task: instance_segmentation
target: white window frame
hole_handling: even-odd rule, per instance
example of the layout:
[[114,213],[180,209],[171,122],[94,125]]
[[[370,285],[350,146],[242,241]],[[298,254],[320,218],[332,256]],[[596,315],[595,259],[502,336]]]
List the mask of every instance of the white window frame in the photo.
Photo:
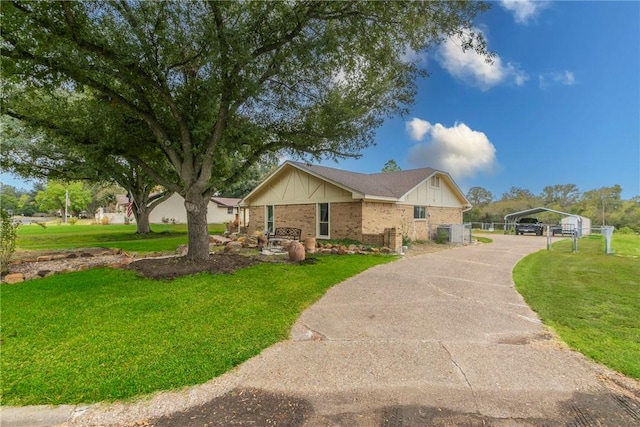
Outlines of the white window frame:
[[[414,208],[413,220],[426,220],[427,218],[427,207],[425,206],[421,206],[415,205]],[[424,217],[416,216],[416,209],[422,209],[422,211],[424,215]]]
[[431,177],[430,182],[431,187],[438,188],[440,188],[441,184],[440,176],[435,175]]
[[[316,234],[318,238],[330,239],[330,226],[331,220],[330,207],[330,203],[319,203],[316,205],[317,209],[316,219]],[[327,234],[321,234],[321,224],[324,224],[325,222],[321,220],[322,205],[326,205],[327,209],[327,222],[326,220],[327,228]]]
[[[265,231],[269,233],[273,233],[275,229],[275,206],[273,205],[265,205]],[[269,221],[269,210],[271,210],[271,221]],[[271,223],[271,228],[269,227],[269,223]]]

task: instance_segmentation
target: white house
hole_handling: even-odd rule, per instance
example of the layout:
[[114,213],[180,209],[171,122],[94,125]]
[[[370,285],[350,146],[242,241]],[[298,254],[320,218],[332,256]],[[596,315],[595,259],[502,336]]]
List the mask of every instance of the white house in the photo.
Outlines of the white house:
[[[243,215],[239,215],[238,203],[241,199],[232,198],[212,197],[208,205],[207,220],[208,223],[226,223],[235,221],[237,217],[242,227],[248,220],[248,219],[243,211]],[[183,197],[176,193],[154,208],[149,215],[149,223],[187,223],[187,215]]]

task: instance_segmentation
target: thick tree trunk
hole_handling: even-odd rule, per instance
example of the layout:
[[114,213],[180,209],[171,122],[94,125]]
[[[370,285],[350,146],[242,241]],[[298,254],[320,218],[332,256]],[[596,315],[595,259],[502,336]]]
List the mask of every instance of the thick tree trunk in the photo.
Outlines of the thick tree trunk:
[[209,240],[207,218],[207,207],[209,198],[200,195],[192,196],[188,194],[185,198],[185,206],[187,214],[188,236],[188,251],[186,257],[191,260],[196,261],[201,261],[206,260],[209,256]]
[[138,209],[135,215],[136,216],[137,234],[147,234],[151,232],[150,228],[149,217],[149,211],[145,208],[141,209]]

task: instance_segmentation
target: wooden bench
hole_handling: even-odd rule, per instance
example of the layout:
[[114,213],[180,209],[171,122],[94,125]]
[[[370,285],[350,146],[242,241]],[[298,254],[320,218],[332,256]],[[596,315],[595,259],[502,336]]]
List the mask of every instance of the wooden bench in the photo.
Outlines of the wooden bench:
[[282,243],[284,241],[297,240],[299,241],[301,237],[301,228],[283,227],[278,227],[271,233],[267,233],[267,244],[269,248],[273,248],[274,244]]

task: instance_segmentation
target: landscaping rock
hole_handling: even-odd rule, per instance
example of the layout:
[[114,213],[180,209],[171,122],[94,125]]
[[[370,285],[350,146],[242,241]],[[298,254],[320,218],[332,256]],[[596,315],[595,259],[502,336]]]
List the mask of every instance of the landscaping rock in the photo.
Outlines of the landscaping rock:
[[37,276],[42,277],[46,277],[54,274],[53,273],[51,270],[40,270],[37,272]]
[[184,256],[187,254],[188,250],[188,245],[179,245],[176,250],[176,254],[179,256]]
[[53,257],[49,255],[44,255],[46,256],[39,256],[36,258],[37,262],[43,262],[50,261],[54,258]]
[[230,242],[231,242],[231,239],[220,235],[210,235],[209,238],[210,243],[212,243],[218,245],[225,245]]
[[22,282],[25,280],[24,275],[21,273],[12,273],[5,276],[4,275],[3,281],[8,284],[12,284]]
[[224,252],[232,252],[230,253],[236,252],[240,252],[242,248],[242,243],[240,242],[236,242],[232,241],[228,243],[225,246]]
[[293,241],[289,244],[288,251],[289,257],[291,261],[298,262],[304,261],[306,254],[304,246],[298,241]]

